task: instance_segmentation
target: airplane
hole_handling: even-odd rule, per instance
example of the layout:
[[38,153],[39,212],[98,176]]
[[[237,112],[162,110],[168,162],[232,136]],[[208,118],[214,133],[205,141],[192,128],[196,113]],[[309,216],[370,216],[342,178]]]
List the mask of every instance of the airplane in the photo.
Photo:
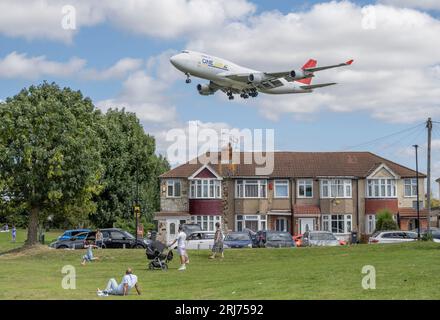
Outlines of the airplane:
[[250,97],[256,97],[259,92],[271,94],[309,93],[318,88],[334,85],[337,83],[332,83],[310,84],[315,72],[333,68],[351,65],[353,60],[334,65],[317,67],[317,60],[311,59],[300,69],[278,72],[263,72],[243,67],[227,60],[199,52],[187,50],[184,50],[179,53],[171,57],[170,61],[172,65],[187,76],[186,83],[191,83],[191,76],[209,80],[209,84],[198,84],[197,89],[200,95],[211,95],[220,90],[226,93],[230,101],[234,99],[234,94],[240,94],[240,97],[246,99]]

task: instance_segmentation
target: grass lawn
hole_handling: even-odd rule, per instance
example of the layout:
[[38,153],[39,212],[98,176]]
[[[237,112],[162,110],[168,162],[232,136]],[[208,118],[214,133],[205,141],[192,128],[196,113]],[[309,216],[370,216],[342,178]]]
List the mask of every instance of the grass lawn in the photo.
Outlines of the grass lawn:
[[[44,247],[26,252],[16,252],[0,256],[0,299],[203,299],[440,299],[440,245],[435,243],[409,243],[393,245],[363,245],[342,247],[277,249],[258,249],[226,250],[225,259],[208,260],[208,251],[190,251],[190,264],[185,272],[178,272],[178,259],[173,259],[167,272],[146,270],[147,261],[144,250],[95,250],[95,255],[102,259],[85,266],[80,266],[80,260],[85,250],[55,250]],[[130,297],[97,297],[95,292],[97,287],[104,288],[109,278],[115,277],[119,282],[127,266],[132,267],[139,280],[143,293],[140,297],[131,292]],[[376,290],[363,290],[361,284],[363,275],[361,271],[364,265],[372,265],[377,269]],[[71,264],[76,268],[76,290],[63,290],[61,284],[63,275],[61,272],[62,266]],[[0,243],[0,248],[11,246]],[[1,242],[6,241],[2,235]]]
[[[12,241],[11,231],[7,232],[0,232],[0,254],[13,249],[21,247],[24,243],[27,237],[27,231],[22,229],[17,229],[17,236],[15,244]],[[52,230],[45,233],[45,244],[49,244],[54,241],[57,237],[64,232],[60,230]]]

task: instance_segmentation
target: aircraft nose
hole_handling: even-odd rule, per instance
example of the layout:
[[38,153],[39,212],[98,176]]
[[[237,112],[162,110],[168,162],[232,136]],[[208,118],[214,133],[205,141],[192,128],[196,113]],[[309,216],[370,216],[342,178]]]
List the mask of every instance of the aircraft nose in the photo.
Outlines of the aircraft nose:
[[171,64],[172,64],[177,67],[178,65],[178,59],[179,61],[178,55],[173,55],[175,56],[170,57],[170,60]]

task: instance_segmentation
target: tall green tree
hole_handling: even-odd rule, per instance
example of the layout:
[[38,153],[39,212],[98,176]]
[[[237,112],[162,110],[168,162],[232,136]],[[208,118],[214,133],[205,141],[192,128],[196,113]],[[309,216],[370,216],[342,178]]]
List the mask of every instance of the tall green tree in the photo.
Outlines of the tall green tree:
[[159,203],[159,196],[158,175],[168,170],[169,166],[167,160],[155,154],[155,138],[145,133],[143,128],[135,114],[121,110],[109,109],[104,117],[104,147],[102,155],[102,162],[105,169],[102,179],[103,190],[95,199],[97,206],[97,211],[91,218],[94,223],[102,227],[111,227],[115,222],[124,220],[133,221],[133,205],[139,199],[143,213],[151,216],[152,211],[157,210]]
[[3,194],[17,203],[23,204],[29,213],[27,245],[36,244],[39,219],[50,211],[68,211],[74,216],[76,211],[81,216],[88,215],[96,209],[92,201],[92,196],[100,191],[99,181],[103,171],[100,160],[102,141],[101,113],[93,105],[89,98],[84,98],[80,92],[66,88],[62,89],[55,84],[42,83],[42,85],[29,87],[0,105],[0,178]]

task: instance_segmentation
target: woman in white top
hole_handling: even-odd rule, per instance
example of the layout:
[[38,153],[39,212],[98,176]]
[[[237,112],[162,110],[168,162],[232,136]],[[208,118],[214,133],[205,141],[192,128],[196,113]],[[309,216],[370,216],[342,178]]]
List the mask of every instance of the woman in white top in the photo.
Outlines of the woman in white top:
[[174,245],[177,241],[177,250],[180,256],[181,265],[178,270],[182,271],[186,270],[186,266],[189,262],[189,258],[186,251],[185,243],[186,239],[186,235],[183,231],[183,229],[182,225],[179,225],[178,231],[179,231],[177,238],[169,245],[170,247]]

